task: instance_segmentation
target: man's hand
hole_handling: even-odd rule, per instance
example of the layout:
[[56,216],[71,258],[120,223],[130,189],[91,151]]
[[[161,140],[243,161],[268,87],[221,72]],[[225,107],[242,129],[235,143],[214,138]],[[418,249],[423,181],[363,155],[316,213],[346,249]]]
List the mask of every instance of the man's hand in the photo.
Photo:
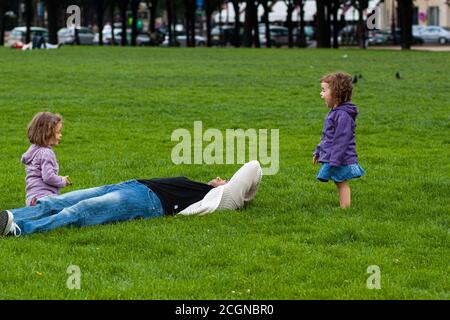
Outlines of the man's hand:
[[229,182],[228,181],[223,179],[219,177],[216,177],[216,178],[208,182],[208,185],[210,185],[214,187],[217,187],[221,185],[224,185]]
[[317,155],[315,154],[313,154],[313,164],[318,164],[319,163],[319,159]]

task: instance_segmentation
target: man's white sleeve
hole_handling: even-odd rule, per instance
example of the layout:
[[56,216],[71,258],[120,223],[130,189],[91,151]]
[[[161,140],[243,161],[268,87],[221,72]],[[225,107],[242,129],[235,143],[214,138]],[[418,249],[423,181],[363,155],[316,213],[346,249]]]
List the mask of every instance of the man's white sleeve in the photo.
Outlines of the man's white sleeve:
[[233,176],[227,184],[214,188],[201,200],[191,205],[178,214],[187,215],[197,214],[201,215],[213,212],[219,209],[237,210],[243,207],[245,203],[251,201],[255,196],[262,178],[262,170],[260,164],[256,159],[243,165]]
[[220,203],[218,209],[229,209],[233,210],[242,208],[246,202],[251,201],[255,196],[260,184],[262,176],[262,170],[260,164],[256,159],[245,164],[238,170],[224,187],[222,198]]

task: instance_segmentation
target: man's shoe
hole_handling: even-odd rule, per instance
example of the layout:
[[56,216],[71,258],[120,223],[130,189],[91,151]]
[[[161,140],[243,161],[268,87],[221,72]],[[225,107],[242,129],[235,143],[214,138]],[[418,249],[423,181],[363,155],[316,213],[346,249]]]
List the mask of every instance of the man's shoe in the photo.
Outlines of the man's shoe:
[[10,232],[12,223],[13,223],[13,217],[10,211],[1,211],[0,214],[0,236],[5,236]]
[[1,211],[0,214],[0,236],[2,236],[13,235],[17,237],[21,235],[21,230],[18,225],[14,222],[13,214],[9,211],[5,210],[7,211]]

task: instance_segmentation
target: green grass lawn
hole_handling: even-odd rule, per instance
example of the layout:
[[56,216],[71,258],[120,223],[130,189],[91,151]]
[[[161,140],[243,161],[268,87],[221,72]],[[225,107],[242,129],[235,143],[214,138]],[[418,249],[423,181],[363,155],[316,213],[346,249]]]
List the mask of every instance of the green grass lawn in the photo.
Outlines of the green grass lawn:
[[[193,132],[194,121],[202,121],[204,130],[215,127],[224,133],[227,128],[280,129],[280,169],[278,174],[264,177],[256,198],[246,209],[234,212],[220,212],[200,217],[168,217],[81,228],[67,228],[21,237],[0,239],[0,299],[450,299],[450,230],[449,95],[450,53],[337,50],[90,48],[64,47],[58,50],[24,52],[0,48],[0,208],[5,209],[21,207],[25,201],[24,167],[20,162],[21,154],[27,150],[26,126],[36,112],[46,110],[61,113],[65,121],[62,144],[55,149],[62,175],[69,175],[74,184],[62,192],[124,181],[129,179],[183,175],[204,182],[215,176],[230,177],[240,165],[174,165],[170,153],[176,142],[171,142],[171,132],[180,127]],[[367,172],[363,178],[352,182],[352,208],[340,211],[335,184],[316,182],[315,177],[318,168],[311,163],[312,152],[320,140],[322,126],[327,110],[319,96],[321,75],[340,70],[363,75],[354,90],[354,102],[358,105],[357,146],[360,164]],[[66,285],[69,264],[81,268],[81,290],[69,290]],[[381,290],[369,290],[366,285],[371,264],[381,269]],[[395,71],[400,71],[404,79],[395,79]]]

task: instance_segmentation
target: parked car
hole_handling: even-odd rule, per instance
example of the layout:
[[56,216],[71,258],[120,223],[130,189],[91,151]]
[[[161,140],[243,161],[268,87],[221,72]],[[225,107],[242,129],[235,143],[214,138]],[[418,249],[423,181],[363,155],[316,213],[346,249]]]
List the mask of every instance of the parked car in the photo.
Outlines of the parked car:
[[[422,34],[421,32],[419,36],[417,33],[415,33],[413,29],[412,40],[412,44],[415,45],[419,45],[424,43],[424,39],[422,38]],[[396,37],[395,42],[392,35],[390,32],[389,44],[399,44],[401,40],[401,29],[397,28],[399,29],[396,29]]]
[[[150,45],[151,41],[150,36],[148,33],[143,32],[139,32],[136,37],[136,45],[139,46],[146,46]],[[115,42],[116,46],[121,44],[122,35],[122,31],[121,29],[117,30],[115,28],[115,32],[114,34],[115,38]],[[127,44],[131,44],[132,33],[131,30],[127,30]]]
[[[395,40],[391,30],[377,30],[369,31],[368,38],[368,45],[397,45],[400,43],[401,35],[401,29],[397,29],[395,35]],[[413,34],[412,45],[418,45],[423,44],[423,40],[419,34],[419,29],[413,29]]]
[[368,38],[368,45],[388,45],[390,40],[391,34],[391,33],[387,31],[377,30],[372,30],[374,31],[369,31]]
[[412,27],[412,32],[414,36],[420,36],[421,32],[423,31],[425,27],[424,26],[414,25]]
[[[63,28],[58,31],[57,36],[58,34],[58,43],[67,44],[75,44],[75,28]],[[85,27],[80,27],[78,30],[78,35],[80,44],[83,45],[90,45],[94,44],[94,34],[89,28]]]
[[239,39],[235,39],[235,30],[234,26],[228,25],[221,26],[223,27],[216,26],[211,30],[212,44],[213,45],[221,45],[225,46],[230,45],[234,46],[236,44],[236,40],[238,40],[242,45],[243,39],[243,34],[244,32],[243,27],[239,28],[240,30]]
[[[187,36],[185,33],[181,33],[176,35],[176,45],[179,46],[183,46],[183,47],[187,46]],[[207,40],[205,37],[199,35],[195,35],[195,44],[197,47],[206,46]],[[168,46],[169,44],[169,37],[166,33],[163,43],[160,45],[164,46]]]
[[359,41],[357,35],[357,27],[358,26],[349,24],[349,25],[344,26],[339,32],[338,39],[339,37],[339,44],[342,45],[347,46],[351,46],[358,45]]
[[[136,38],[136,44],[139,46],[143,46],[150,45],[152,43],[149,33],[139,32]],[[102,33],[103,35],[103,44],[111,44],[112,40],[111,27],[109,26],[105,26]],[[114,28],[114,45],[121,45],[122,33],[122,28]],[[132,36],[131,30],[127,30],[127,43],[130,44]],[[93,40],[94,45],[99,43],[99,35],[100,34],[96,33]]]
[[[304,29],[306,41],[310,41],[314,39],[315,39],[315,31],[313,26],[310,26],[308,25],[304,27]],[[300,28],[295,28],[292,30],[294,30],[293,33],[296,40],[300,33]]]
[[[284,45],[288,45],[289,41],[289,31],[287,27],[281,26],[270,25],[269,27],[270,31],[272,46],[279,47]],[[260,42],[261,46],[266,46],[266,28],[265,24],[259,24],[259,30]],[[314,35],[314,30],[312,26],[305,26],[304,30],[305,34],[305,39],[307,42],[311,41]],[[299,28],[293,28],[292,33],[294,44],[300,39],[298,39],[300,32]]]
[[[278,26],[270,25],[269,27],[272,46],[276,47],[280,47],[284,45],[288,45],[288,28],[282,26]],[[265,46],[267,41],[265,32],[266,28],[264,24],[260,24],[259,27],[259,32],[260,42],[261,46]]]
[[[9,34],[7,44],[10,47],[17,45],[21,45],[25,44],[26,31],[26,27],[15,27]],[[48,31],[46,28],[36,27],[31,27],[31,40],[34,37],[39,36],[37,37],[43,36],[45,40],[45,42],[48,42]]]
[[450,42],[450,28],[443,27],[437,26],[428,26],[423,28],[420,32],[420,36],[423,40],[423,42],[428,43],[438,43],[442,45],[444,45]]

